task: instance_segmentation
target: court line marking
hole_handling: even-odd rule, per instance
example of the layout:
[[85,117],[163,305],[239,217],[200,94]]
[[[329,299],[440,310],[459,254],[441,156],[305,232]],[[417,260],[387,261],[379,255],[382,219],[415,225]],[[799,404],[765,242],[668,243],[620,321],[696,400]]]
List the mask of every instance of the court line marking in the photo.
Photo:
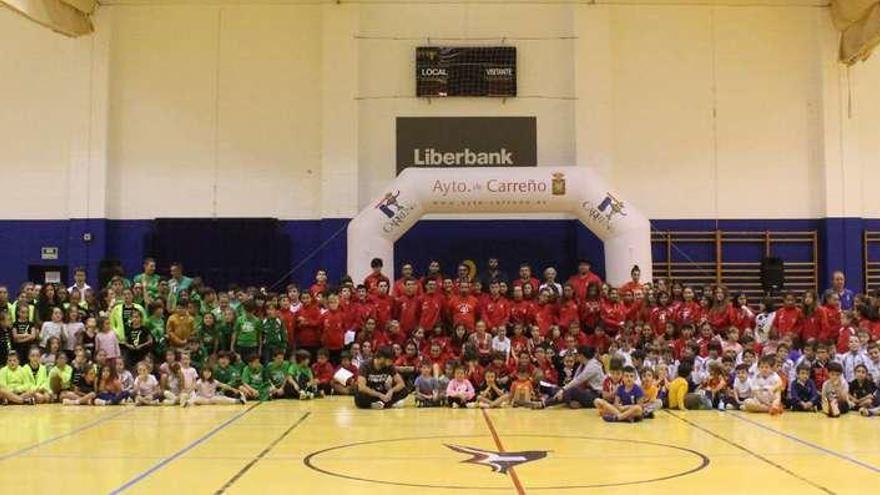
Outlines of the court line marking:
[[305,412],[302,416],[278,437],[273,441],[239,471],[219,489],[215,493],[215,495],[220,495],[224,493],[247,472],[270,452],[276,445],[282,441],[296,428],[301,424],[310,416],[311,412]]
[[[483,417],[493,438],[495,444],[499,451],[499,452],[504,453],[505,449],[497,432],[486,410],[487,409],[481,409]],[[507,471],[516,491],[520,495],[525,495],[525,491],[513,466],[511,466]]]
[[107,421],[131,412],[134,408],[125,408],[127,409],[114,413],[108,414],[95,420],[75,428],[63,434],[38,442],[27,447],[22,448],[6,454],[0,455],[0,462],[29,452],[43,446],[71,436],[96,426]]
[[170,456],[164,459],[147,470],[139,474],[121,486],[110,492],[110,495],[116,495],[125,491],[188,452],[210,438],[259,406],[263,402],[257,402],[243,411],[236,414],[204,435],[198,438],[182,449]]
[[696,429],[701,431],[734,447],[782,471],[787,474],[808,484],[830,495],[836,495],[836,493],[826,487],[801,476],[785,467],[738,443],[686,419],[664,408],[664,412]]
[[731,415],[740,420],[754,425],[766,430],[777,434],[806,446],[813,448],[819,451],[839,458],[850,462],[875,472],[880,472],[880,468],[864,462],[850,456],[829,449],[802,439],[798,437],[765,425],[759,422],[747,418],[737,413]]
[[[666,448],[690,453],[700,459],[700,464],[688,470],[657,478],[650,479],[588,485],[573,485],[545,486],[529,487],[529,491],[560,490],[579,490],[639,485],[669,480],[689,475],[706,468],[710,463],[709,457],[692,449],[674,445],[649,441],[603,437],[543,434],[509,434],[508,437],[574,439],[647,445]],[[316,457],[326,453],[352,447],[416,440],[427,440],[440,439],[448,442],[450,435],[435,435],[437,436],[409,437],[365,441],[333,446],[311,453],[303,458],[303,463],[306,467],[323,474],[344,479],[395,486],[422,488],[481,491],[498,490],[510,490],[503,487],[448,485],[431,485],[392,481],[377,480],[359,477],[328,470],[318,466],[313,462]],[[485,438],[491,436],[484,434],[476,435],[451,435],[452,438]]]

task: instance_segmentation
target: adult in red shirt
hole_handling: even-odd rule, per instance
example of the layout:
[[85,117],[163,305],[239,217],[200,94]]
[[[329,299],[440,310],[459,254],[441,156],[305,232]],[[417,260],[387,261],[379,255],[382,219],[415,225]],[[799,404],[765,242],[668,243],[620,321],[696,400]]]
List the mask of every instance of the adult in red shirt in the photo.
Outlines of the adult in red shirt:
[[513,288],[513,300],[511,301],[510,322],[514,324],[520,324],[527,327],[534,324],[536,309],[533,301],[524,298],[523,286]]
[[587,291],[585,297],[579,301],[579,311],[580,319],[585,326],[590,329],[594,328],[601,322],[601,287],[599,284],[591,283],[587,286]]
[[743,293],[739,293],[735,298],[733,305],[734,311],[731,324],[739,329],[741,336],[746,329],[754,329],[755,325],[755,314],[749,306],[747,296]]
[[295,343],[298,348],[307,350],[313,355],[321,345],[322,341],[322,331],[323,327],[322,310],[310,293],[307,292],[300,295],[302,306],[300,310],[297,314],[296,322]]
[[600,288],[603,282],[600,277],[591,271],[591,262],[585,259],[581,259],[578,263],[577,273],[570,276],[568,282],[574,289],[575,298],[579,301],[583,301],[586,297],[587,293],[587,289],[590,284],[595,284]]
[[668,293],[664,292],[660,292],[658,296],[658,305],[652,308],[648,318],[648,322],[655,336],[665,335],[667,324],[668,323],[673,321],[673,311],[670,305],[670,297]]
[[371,317],[366,320],[362,329],[356,336],[356,342],[362,344],[366,342],[370,343],[372,348],[380,348],[389,345],[389,340],[385,331],[377,329],[377,323],[375,318]]
[[714,288],[712,303],[706,315],[706,320],[711,326],[716,335],[726,333],[729,327],[733,324],[734,314],[733,308],[728,298],[727,290],[720,286]]
[[427,332],[432,330],[437,324],[441,322],[442,310],[446,299],[437,291],[438,283],[433,279],[428,279],[425,283],[425,292],[419,298],[419,315],[418,326]]
[[489,286],[489,298],[480,306],[480,316],[487,324],[490,329],[496,329],[500,327],[506,327],[510,321],[511,308],[510,304],[505,297],[500,294],[500,285],[498,281],[492,281]]
[[478,303],[477,299],[470,294],[470,283],[467,281],[461,281],[459,288],[459,293],[449,298],[448,305],[451,316],[453,326],[463,325],[469,333],[474,331],[476,323]]
[[520,287],[524,285],[532,285],[532,294],[537,294],[540,286],[539,280],[533,276],[531,266],[527,263],[522,263],[519,268],[519,277],[511,283],[513,287]]
[[347,330],[346,325],[346,314],[340,307],[340,300],[338,294],[332,293],[327,297],[327,309],[322,316],[322,344],[329,352],[329,359],[335,365],[340,364],[340,356],[344,346],[344,337]]
[[381,280],[378,284],[376,291],[372,294],[370,299],[375,311],[377,326],[380,330],[385,330],[388,322],[393,318],[394,299],[388,294],[389,284],[387,280]]
[[368,289],[368,293],[372,294],[378,291],[379,282],[384,281],[390,283],[389,278],[382,273],[383,263],[382,258],[375,258],[371,260],[371,268],[372,272],[366,277],[363,284]]
[[826,314],[827,324],[824,334],[820,335],[820,342],[828,344],[835,342],[838,337],[840,329],[842,325],[842,314],[840,306],[840,300],[838,294],[834,293],[826,293],[825,298],[825,303],[822,307]]
[[826,311],[818,304],[816,293],[812,291],[805,291],[803,295],[802,305],[803,321],[801,333],[801,340],[803,345],[812,340],[819,343],[823,335],[827,335],[828,320]]
[[419,318],[420,302],[419,297],[416,293],[417,283],[415,279],[407,279],[404,284],[403,290],[402,294],[395,299],[394,315],[400,323],[401,331],[405,336],[409,336],[419,323]]
[[546,337],[550,331],[550,327],[557,324],[558,312],[558,307],[552,300],[552,293],[548,288],[539,293],[535,316],[535,324],[541,334]]
[[561,328],[567,328],[574,322],[580,322],[579,307],[574,295],[574,287],[567,283],[563,287],[562,296],[559,301],[558,306],[558,323]]
[[682,300],[675,313],[675,322],[677,326],[690,325],[695,325],[700,322],[702,315],[702,311],[700,305],[694,298],[694,290],[690,287],[685,287],[682,292]]
[[611,337],[615,337],[623,327],[625,322],[626,314],[626,309],[620,298],[619,291],[615,288],[609,288],[609,298],[601,303],[601,319],[606,333]]
[[411,263],[404,263],[401,268],[401,277],[395,282],[392,294],[393,296],[398,297],[405,294],[405,285],[408,280],[414,281],[416,286],[415,291],[415,295],[420,295],[422,291],[422,287],[420,282],[414,275],[414,269]]
[[376,314],[375,307],[369,297],[367,289],[364,285],[359,285],[356,290],[355,299],[351,302],[348,310],[350,319],[355,330],[360,330],[363,326],[367,318],[375,318]]
[[641,271],[638,265],[634,265],[631,270],[631,280],[622,285],[619,289],[620,293],[624,293],[628,291],[635,293],[637,291],[643,291],[644,287],[640,280]]
[[444,279],[439,261],[435,260],[430,260],[427,271],[421,280],[421,286],[426,287],[428,280],[433,280],[436,282],[436,286],[438,290],[442,288]]
[[801,334],[803,319],[803,314],[800,308],[797,307],[794,293],[788,292],[783,295],[783,306],[776,310],[772,326],[777,331],[777,335],[781,338],[787,335],[791,335],[798,338]]

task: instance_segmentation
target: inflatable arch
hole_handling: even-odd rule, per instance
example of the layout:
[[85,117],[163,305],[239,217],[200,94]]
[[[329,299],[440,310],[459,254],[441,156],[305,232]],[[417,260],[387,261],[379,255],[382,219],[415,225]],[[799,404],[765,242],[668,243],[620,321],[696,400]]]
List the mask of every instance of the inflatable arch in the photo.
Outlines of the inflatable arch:
[[605,275],[611,284],[618,285],[630,280],[629,271],[634,264],[640,265],[643,280],[652,280],[652,258],[649,220],[630,204],[623,201],[592,169],[581,167],[536,167],[522,168],[497,167],[493,168],[456,168],[438,169],[408,168],[386,187],[382,195],[376,198],[351,221],[348,227],[348,273],[359,282],[370,272],[370,260],[375,257],[384,259],[387,274],[393,278],[394,258],[394,243],[424,215],[434,213],[570,213],[576,217],[605,243]]

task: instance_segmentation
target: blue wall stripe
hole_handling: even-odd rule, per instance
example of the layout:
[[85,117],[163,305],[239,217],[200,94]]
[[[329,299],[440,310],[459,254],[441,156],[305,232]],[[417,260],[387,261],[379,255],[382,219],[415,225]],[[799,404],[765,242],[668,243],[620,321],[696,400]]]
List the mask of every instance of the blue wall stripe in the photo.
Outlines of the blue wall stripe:
[[[576,220],[426,220],[419,223],[398,242],[395,249],[398,260],[409,259],[420,265],[430,257],[440,258],[449,273],[454,269],[451,265],[463,258],[472,258],[481,263],[489,253],[504,254],[507,271],[514,272],[518,262],[527,259],[539,265],[552,262],[560,264],[563,272],[576,257],[587,257],[593,260],[596,271],[604,272],[602,243]],[[145,254],[145,241],[153,230],[153,220],[71,219],[67,220],[0,220],[0,283],[9,284],[13,290],[28,278],[27,265],[67,265],[70,274],[75,266],[82,265],[88,267],[91,284],[96,281],[100,259],[107,258],[119,259],[128,274],[138,273]],[[863,286],[862,232],[866,229],[880,230],[880,219],[840,218],[819,219],[757,219],[741,220],[681,219],[654,219],[651,224],[655,230],[702,231],[719,229],[731,231],[819,231],[820,286],[826,287],[834,269],[842,269],[847,276],[849,287],[859,291]],[[349,218],[331,218],[312,220],[280,220],[281,229],[292,241],[290,268],[296,267],[292,279],[300,284],[309,283],[318,267],[327,269],[332,280],[344,275],[347,241],[345,231]],[[55,261],[40,260],[40,249],[43,245],[59,247],[59,259]],[[754,253],[744,250],[725,251],[725,259],[754,258]],[[697,247],[687,255],[697,258],[702,256]],[[85,232],[92,233],[92,242],[83,241]]]

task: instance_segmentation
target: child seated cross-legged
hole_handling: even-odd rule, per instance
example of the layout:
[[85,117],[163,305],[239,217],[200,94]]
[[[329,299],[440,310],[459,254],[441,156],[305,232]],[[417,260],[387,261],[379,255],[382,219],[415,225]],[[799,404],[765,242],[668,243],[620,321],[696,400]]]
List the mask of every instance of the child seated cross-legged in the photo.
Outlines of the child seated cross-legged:
[[788,405],[791,410],[797,411],[816,412],[819,402],[819,395],[815,385],[810,376],[811,369],[809,365],[805,364],[800,364],[796,370],[796,379],[792,381],[789,387],[788,398]]
[[255,400],[264,401],[269,400],[270,396],[269,391],[270,385],[264,373],[263,367],[260,361],[260,355],[255,352],[247,357],[248,365],[241,374],[242,383],[239,389],[248,400]]
[[265,374],[269,384],[269,395],[274,399],[276,398],[295,397],[296,394],[292,387],[287,383],[290,375],[290,364],[284,359],[285,355],[285,351],[281,349],[277,349],[272,352],[272,361],[265,366]]
[[[336,395],[354,395],[358,373],[358,369],[352,362],[352,357],[349,351],[343,351],[340,355],[340,364],[336,369],[334,375],[334,379],[332,383],[333,390]],[[337,377],[342,368],[351,374],[343,384]]]
[[828,374],[828,378],[823,384],[821,392],[821,399],[822,411],[829,417],[835,418],[849,411],[849,388],[848,384],[843,377],[843,366],[839,363],[835,361],[828,364],[827,368]]
[[134,381],[134,396],[136,406],[159,405],[162,395],[159,383],[155,376],[149,373],[149,369],[146,363],[141,362],[136,365],[137,376]]
[[744,402],[752,396],[750,379],[749,374],[749,365],[745,363],[741,363],[735,367],[735,377],[730,391],[728,397],[727,409],[738,410],[744,405]]
[[854,409],[870,408],[873,404],[874,394],[877,389],[876,385],[868,373],[867,367],[863,364],[859,364],[855,366],[855,378],[849,384],[849,392]]
[[317,384],[309,364],[311,355],[308,350],[301,349],[293,352],[293,359],[290,364],[288,382],[293,394],[292,396],[304,400],[313,399],[318,393]]
[[455,366],[453,378],[447,385],[446,392],[446,400],[448,405],[454,408],[465,407],[472,407],[473,401],[475,396],[475,392],[473,386],[466,376],[464,367],[460,366]]
[[230,387],[218,381],[213,378],[213,369],[209,366],[205,366],[201,371],[201,375],[195,386],[188,401],[188,405],[220,405],[243,404],[247,401],[242,392],[238,398],[227,397],[218,393],[218,389],[230,391],[235,390]]
[[621,421],[636,422],[641,420],[645,413],[643,406],[644,402],[644,391],[635,383],[636,371],[632,366],[625,366],[622,371],[622,380],[615,393],[614,403],[612,403],[600,397],[594,401],[594,405],[600,415],[605,421],[614,422]]
[[744,401],[740,409],[750,412],[756,412],[769,413],[773,415],[781,414],[783,411],[781,399],[782,381],[778,374],[773,371],[773,366],[775,363],[775,356],[771,355],[766,355],[759,360],[758,372],[751,381],[751,387],[752,397]]
[[485,380],[485,385],[483,389],[478,395],[477,400],[479,407],[484,408],[492,408],[505,407],[509,399],[509,394],[497,383],[495,371],[490,370],[485,372],[484,378]]
[[438,383],[438,379],[433,376],[433,368],[431,362],[425,361],[420,366],[420,375],[415,379],[414,386],[414,392],[415,402],[417,407],[436,407],[442,405],[442,401]]
[[543,403],[538,400],[535,400],[534,383],[529,369],[528,364],[519,364],[516,371],[515,380],[511,383],[510,392],[511,403],[513,407],[522,407],[539,408],[543,407]]

